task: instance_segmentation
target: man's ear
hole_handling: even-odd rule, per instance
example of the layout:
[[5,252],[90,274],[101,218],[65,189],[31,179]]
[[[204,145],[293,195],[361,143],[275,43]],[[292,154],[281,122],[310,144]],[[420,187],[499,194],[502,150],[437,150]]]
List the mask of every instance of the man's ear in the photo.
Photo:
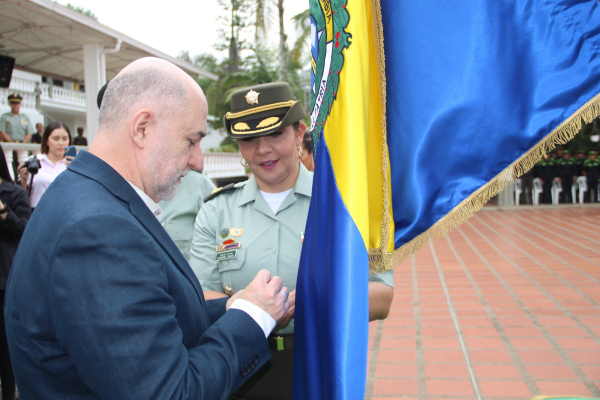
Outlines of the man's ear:
[[151,110],[147,109],[141,109],[135,113],[132,123],[132,126],[130,132],[131,138],[135,145],[141,149],[145,147],[148,141],[150,130],[154,128],[154,114]]

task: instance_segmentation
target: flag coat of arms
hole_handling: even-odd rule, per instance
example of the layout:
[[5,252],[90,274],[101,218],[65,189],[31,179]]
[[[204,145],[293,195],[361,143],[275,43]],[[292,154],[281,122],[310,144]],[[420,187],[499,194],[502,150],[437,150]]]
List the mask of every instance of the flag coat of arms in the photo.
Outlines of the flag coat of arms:
[[448,233],[535,164],[547,150],[572,138],[582,127],[600,114],[600,3],[596,0],[521,0],[436,2],[429,0],[406,2],[394,0],[310,0],[312,68],[310,126],[315,148],[315,178],[297,284],[294,399],[360,399],[364,397],[368,332],[368,274],[392,269],[423,245]]

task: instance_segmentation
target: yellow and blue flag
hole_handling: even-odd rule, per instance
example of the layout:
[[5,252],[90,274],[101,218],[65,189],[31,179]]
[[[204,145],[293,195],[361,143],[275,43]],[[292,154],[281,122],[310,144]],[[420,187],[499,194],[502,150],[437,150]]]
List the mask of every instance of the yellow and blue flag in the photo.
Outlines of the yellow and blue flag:
[[572,138],[582,126],[600,114],[600,3],[596,0],[457,0],[453,2],[380,0],[310,0],[312,65],[313,75],[310,120],[315,146],[315,177],[297,284],[293,398],[298,399],[363,399],[366,381],[368,329],[368,274],[391,269],[419,248],[462,223],[492,197],[534,165],[547,150]]

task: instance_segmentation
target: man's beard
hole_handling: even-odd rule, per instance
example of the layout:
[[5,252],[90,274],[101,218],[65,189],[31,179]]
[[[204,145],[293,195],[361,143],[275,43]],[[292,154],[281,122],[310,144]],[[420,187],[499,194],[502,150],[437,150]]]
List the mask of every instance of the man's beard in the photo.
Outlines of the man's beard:
[[[167,148],[165,135],[159,132],[159,137],[156,145],[151,152],[151,167],[155,182],[155,197],[159,200],[172,200],[175,196],[180,183],[179,178],[187,175],[190,169],[178,170],[178,159],[170,155]],[[169,176],[164,176],[164,171],[175,171]]]

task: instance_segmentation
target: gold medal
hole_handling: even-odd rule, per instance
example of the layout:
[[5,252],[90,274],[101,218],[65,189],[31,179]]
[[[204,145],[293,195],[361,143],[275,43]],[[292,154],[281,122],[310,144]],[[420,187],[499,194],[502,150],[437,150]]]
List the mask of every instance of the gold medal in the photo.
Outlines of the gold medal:
[[238,237],[242,236],[244,232],[242,228],[231,228],[231,230],[230,232],[232,237]]

